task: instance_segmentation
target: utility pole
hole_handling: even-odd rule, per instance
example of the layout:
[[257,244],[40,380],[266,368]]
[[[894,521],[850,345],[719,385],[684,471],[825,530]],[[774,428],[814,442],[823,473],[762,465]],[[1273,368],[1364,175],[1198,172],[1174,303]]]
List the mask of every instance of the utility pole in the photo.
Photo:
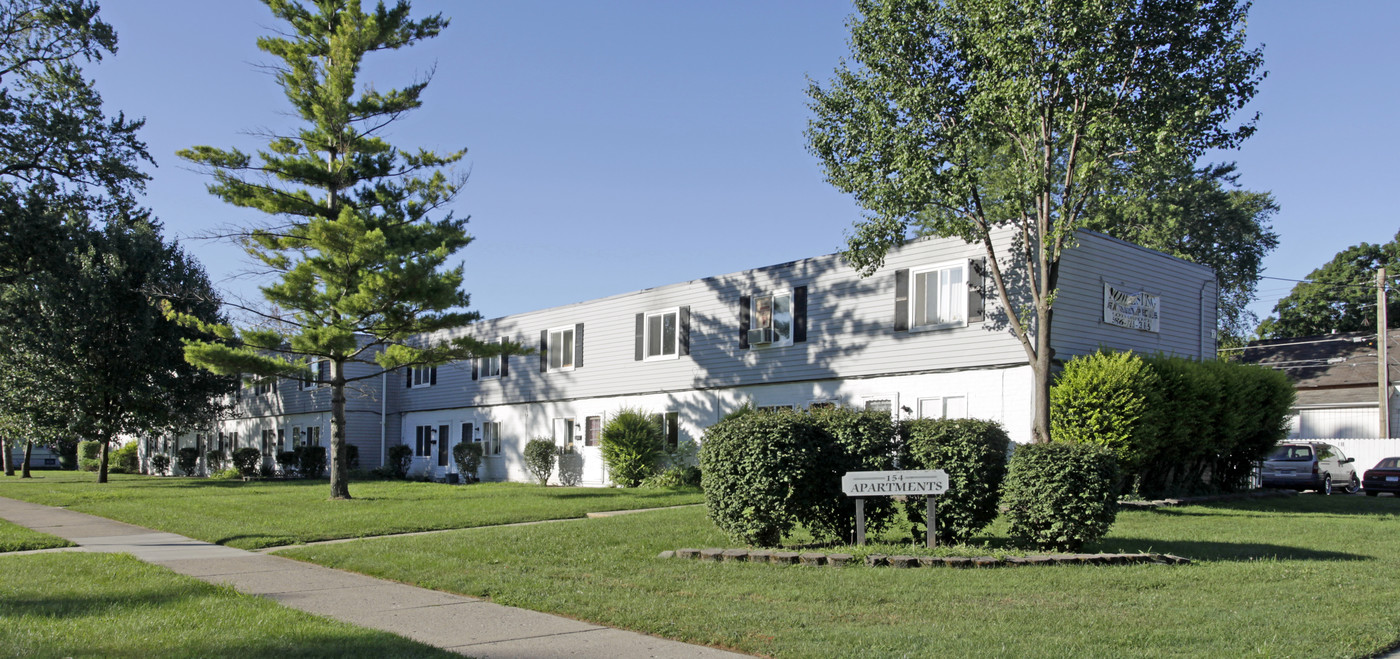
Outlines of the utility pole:
[[1377,345],[1378,367],[1379,434],[1381,438],[1390,438],[1389,417],[1389,407],[1388,403],[1390,386],[1388,376],[1387,298],[1386,291],[1386,269],[1382,266],[1377,273]]

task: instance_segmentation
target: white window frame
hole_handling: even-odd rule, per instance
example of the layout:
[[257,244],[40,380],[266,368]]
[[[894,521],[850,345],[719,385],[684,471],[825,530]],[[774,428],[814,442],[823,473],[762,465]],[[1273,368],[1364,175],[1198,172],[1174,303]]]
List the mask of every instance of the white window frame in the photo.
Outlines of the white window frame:
[[874,394],[861,397],[859,410],[864,411],[868,411],[870,402],[881,401],[889,401],[891,408],[890,412],[892,421],[899,421],[901,418],[901,412],[899,396],[896,392],[887,394]]
[[[502,355],[497,355],[492,357],[482,357],[478,358],[477,371],[478,380],[495,379],[501,378],[501,371]],[[504,340],[503,336],[496,339],[495,343],[502,344]],[[491,365],[494,365],[494,373],[491,373]]]
[[[962,419],[969,418],[968,397],[966,393],[954,393],[941,396],[918,397],[916,411],[918,418],[937,419]],[[948,400],[962,400],[963,416],[948,416]],[[938,416],[925,415],[925,403],[937,406]]]
[[[601,413],[594,415],[586,415],[584,420],[583,427],[584,437],[583,442],[583,446],[588,447],[597,447],[601,446],[601,434],[605,419]],[[592,444],[589,443],[588,431],[589,433],[588,425],[590,419],[597,419],[597,433],[593,440]]]
[[[960,260],[935,264],[923,267],[910,269],[910,292],[908,308],[909,316],[909,327],[912,332],[940,330],[967,326],[968,312],[968,264],[966,260]],[[918,324],[918,310],[922,302],[926,297],[920,284],[923,275],[946,270],[959,270],[961,274],[961,283],[953,286],[947,295],[951,301],[950,305],[960,309],[960,318],[955,321]]]
[[841,405],[839,401],[834,399],[815,399],[808,401],[806,407],[809,409],[827,407],[840,407]]
[[[779,315],[777,311],[779,298],[787,298],[787,334],[779,340],[775,340],[769,343],[755,343],[751,335],[749,342],[750,348],[759,349],[790,346],[794,344],[794,294],[792,289],[786,289],[750,296],[750,333],[754,330],[771,329],[777,338],[778,321]],[[761,324],[759,309],[761,301],[765,299],[771,300],[771,310],[767,324]]]
[[[681,332],[680,319],[680,306],[643,313],[643,361],[653,361],[674,360],[680,358],[680,336]],[[658,316],[663,317],[662,324],[663,331],[661,352],[655,355],[651,354],[652,332],[651,319]],[[674,324],[675,330],[670,354],[666,353],[664,342],[664,318],[667,314],[674,316]]]
[[323,358],[313,358],[308,361],[308,369],[312,372],[313,381],[299,381],[299,390],[309,390],[329,386],[329,382],[322,382],[318,380],[322,377],[320,371],[324,363],[327,372],[325,376],[329,380],[329,361]]
[[[570,325],[552,328],[547,331],[547,342],[546,346],[549,362],[546,368],[546,372],[566,372],[574,370],[577,359],[574,353],[577,339],[575,333],[576,325]],[[562,349],[566,345],[569,356],[569,365],[563,365],[560,357],[560,366],[554,366],[556,358],[562,355]],[[563,340],[567,335],[567,341]]]
[[415,366],[410,368],[413,379],[412,389],[424,388],[433,386],[432,381],[432,372],[435,366]]
[[480,422],[479,427],[481,434],[481,440],[484,444],[483,451],[483,456],[486,457],[498,458],[502,457],[501,448],[500,422],[488,420]]

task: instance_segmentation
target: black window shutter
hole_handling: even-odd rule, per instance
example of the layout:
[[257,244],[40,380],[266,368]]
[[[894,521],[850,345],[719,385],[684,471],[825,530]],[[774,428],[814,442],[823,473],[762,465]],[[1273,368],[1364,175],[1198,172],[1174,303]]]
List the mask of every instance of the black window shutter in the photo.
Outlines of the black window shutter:
[[413,384],[414,367],[409,367],[406,372],[406,388],[411,388]]
[[750,318],[751,298],[748,296],[740,296],[739,301],[739,349],[749,349],[748,332],[750,324]]
[[479,364],[480,358],[476,358],[472,360],[472,370],[471,379],[474,381],[479,379]]
[[575,338],[574,361],[574,367],[577,368],[583,366],[584,327],[584,323],[578,323],[575,327],[574,340]]
[[635,361],[642,361],[644,357],[644,337],[645,317],[643,313],[637,313],[635,321]]
[[907,331],[909,327],[909,269],[900,269],[895,272],[895,306],[894,331]]
[[540,345],[539,349],[540,359],[540,372],[547,372],[549,363],[548,348],[548,330],[542,330],[540,334]]
[[430,385],[437,385],[437,366],[430,367]]
[[690,355],[690,311],[689,306],[682,306],[679,308],[678,319],[679,330],[678,341],[678,355]]
[[500,368],[500,376],[505,378],[508,374],[508,361],[509,355],[504,354],[499,358],[501,359]]
[[805,342],[807,338],[807,286],[799,286],[793,290],[793,343]]
[[985,258],[970,259],[967,274],[968,304],[968,324],[983,322],[985,318]]

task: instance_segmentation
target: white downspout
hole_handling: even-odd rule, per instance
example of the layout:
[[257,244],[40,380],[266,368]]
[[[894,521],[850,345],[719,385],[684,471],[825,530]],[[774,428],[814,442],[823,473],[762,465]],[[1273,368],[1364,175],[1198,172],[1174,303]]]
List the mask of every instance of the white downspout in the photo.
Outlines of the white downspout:
[[387,371],[381,372],[381,422],[380,445],[380,467],[383,468],[386,463],[386,422],[387,400]]

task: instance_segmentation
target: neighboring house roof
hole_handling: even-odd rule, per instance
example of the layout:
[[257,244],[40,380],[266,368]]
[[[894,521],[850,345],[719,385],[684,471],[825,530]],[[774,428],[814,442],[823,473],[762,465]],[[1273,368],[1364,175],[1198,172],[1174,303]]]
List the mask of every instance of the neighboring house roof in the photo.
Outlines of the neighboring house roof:
[[[1242,352],[1241,361],[1268,366],[1286,372],[1296,385],[1298,406],[1350,404],[1377,404],[1377,336],[1373,333],[1337,333],[1328,335],[1257,341],[1249,344]],[[1392,383],[1400,382],[1400,368],[1396,364],[1400,351],[1400,332],[1393,332],[1388,335],[1390,357],[1389,378]]]

